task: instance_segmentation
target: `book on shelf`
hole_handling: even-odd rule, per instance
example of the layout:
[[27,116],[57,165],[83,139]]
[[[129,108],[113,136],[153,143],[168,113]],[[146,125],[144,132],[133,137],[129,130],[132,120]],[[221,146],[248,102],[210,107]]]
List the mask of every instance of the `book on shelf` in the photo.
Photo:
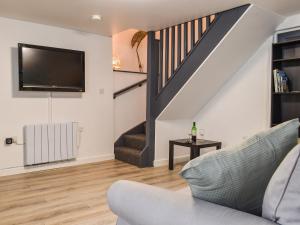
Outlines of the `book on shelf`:
[[274,69],[273,72],[274,85],[274,89],[275,93],[284,93],[289,92],[289,84],[288,86],[289,80],[287,74],[283,71],[282,70]]

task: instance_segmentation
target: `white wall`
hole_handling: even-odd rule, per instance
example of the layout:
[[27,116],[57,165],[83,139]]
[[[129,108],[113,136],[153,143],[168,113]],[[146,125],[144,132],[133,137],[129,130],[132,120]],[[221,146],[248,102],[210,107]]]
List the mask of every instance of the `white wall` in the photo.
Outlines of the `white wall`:
[[[132,128],[146,120],[146,83],[141,87],[139,87],[128,92],[116,98],[114,102],[114,133],[115,141],[122,134],[128,130]],[[138,74],[119,72],[114,72],[114,90],[117,91],[122,89],[135,83],[147,78],[147,76],[143,74]]]
[[[265,129],[269,126],[270,104],[270,88],[271,66],[271,49],[272,37],[270,37],[258,50],[252,58],[222,87],[217,94],[198,114],[194,119],[186,120],[160,121],[156,121],[156,142],[155,165],[162,165],[167,163],[168,155],[168,139],[186,138],[191,128],[193,120],[197,122],[198,129],[204,129],[204,138],[214,140],[222,141],[223,146],[229,146],[240,142],[244,139],[261,130]],[[189,150],[178,147],[174,156],[181,160],[185,156],[189,155]],[[197,96],[189,103],[196,104]]]
[[272,37],[270,37],[260,48],[257,52],[243,67],[218,93],[199,113],[194,120],[197,121],[198,127],[204,129],[206,137],[213,140],[221,140],[224,146],[236,144],[256,133],[270,126],[270,101],[271,55]]
[[[17,47],[18,42],[86,51],[86,92],[82,94],[62,93],[53,93],[52,106],[53,122],[74,121],[78,121],[84,130],[82,135],[82,139],[78,157],[78,161],[92,161],[96,160],[109,159],[113,157],[113,76],[111,63],[112,53],[111,38],[70,30],[14,20],[0,18],[0,28],[1,32],[0,39],[0,101],[1,105],[0,116],[0,169],[19,167],[23,167],[23,147],[14,145],[8,146],[3,145],[5,137],[17,136],[19,141],[22,142],[22,129],[25,124],[47,123],[50,115],[49,110],[49,93],[29,92],[18,92]],[[105,89],[102,95],[101,89]]]
[[286,18],[284,22],[281,24],[280,25],[277,30],[286,29],[294,28],[298,28],[299,30],[300,22],[300,14],[297,14]]
[[[122,32],[116,34],[112,36],[113,48],[113,56],[119,58],[121,63],[121,67],[120,70],[131,71],[139,71],[138,61],[136,51],[136,45],[133,49],[131,46],[131,40],[134,34],[140,30],[133,29],[129,29]],[[145,37],[141,43],[139,47],[139,54],[141,62],[143,68],[143,72],[147,72],[147,37]]]
[[117,91],[127,87],[135,83],[145,79],[147,78],[147,76],[146,74],[138,73],[118,72],[113,72],[114,80],[114,91]]
[[[114,135],[115,141],[125,132],[146,120],[146,83],[143,86],[132,90],[116,98],[114,102]],[[133,71],[139,71],[137,57],[135,49],[131,47],[131,40],[133,36],[138,30],[134,29],[129,29],[124,31],[117,34],[113,35],[112,39],[113,51],[113,56],[119,58],[121,63],[121,68],[118,70]],[[144,79],[148,77],[144,74],[121,72],[114,72],[114,92],[118,91]],[[139,52],[144,73],[147,69],[147,36],[141,43],[139,48]]]
[[[169,164],[168,163],[169,149],[169,140],[188,138],[191,131],[192,125],[192,121],[187,119],[188,120],[156,120],[155,127],[155,157],[154,166],[160,166]],[[175,146],[175,162],[188,160],[190,150],[187,148],[179,146]]]

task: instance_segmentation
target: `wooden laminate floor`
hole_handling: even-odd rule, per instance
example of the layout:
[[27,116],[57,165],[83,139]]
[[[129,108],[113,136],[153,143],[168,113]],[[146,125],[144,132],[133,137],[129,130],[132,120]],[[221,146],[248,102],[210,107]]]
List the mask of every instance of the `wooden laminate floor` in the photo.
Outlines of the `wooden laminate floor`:
[[151,168],[142,169],[117,161],[109,161],[96,163],[31,173],[4,177],[0,177],[0,225],[113,225],[116,221],[116,217],[109,209],[106,202],[106,192],[109,186],[115,181],[123,179],[141,182],[169,189],[177,190],[185,186],[185,182],[177,175],[182,165],[177,165],[174,171],[170,172],[167,167]]

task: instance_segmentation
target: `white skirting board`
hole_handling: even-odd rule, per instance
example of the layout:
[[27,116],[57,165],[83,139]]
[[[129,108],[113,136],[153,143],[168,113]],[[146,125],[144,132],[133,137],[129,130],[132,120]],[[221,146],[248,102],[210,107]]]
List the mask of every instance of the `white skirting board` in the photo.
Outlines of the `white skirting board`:
[[[176,156],[174,157],[174,161],[175,165],[177,163],[188,162],[190,159],[190,155],[183,155],[181,156]],[[169,159],[156,159],[158,160],[154,160],[154,167],[158,167],[165,166],[169,164]]]
[[91,163],[100,162],[101,162],[114,159],[114,155],[112,154],[110,155],[100,155],[91,157],[77,158],[75,159],[77,160],[72,160],[55,163],[50,163],[37,165],[27,166],[23,167],[23,166],[18,167],[8,168],[0,170],[0,177],[2,176],[6,176],[19,174],[28,173],[53,169],[64,168],[66,167],[77,166]]
[[29,125],[24,127],[24,140],[25,144],[24,149],[25,152],[24,157],[24,164],[25,166],[41,164],[60,161],[68,160],[76,158],[78,150],[78,146],[77,142],[78,138],[78,122],[70,122],[68,123],[44,124],[33,125]]

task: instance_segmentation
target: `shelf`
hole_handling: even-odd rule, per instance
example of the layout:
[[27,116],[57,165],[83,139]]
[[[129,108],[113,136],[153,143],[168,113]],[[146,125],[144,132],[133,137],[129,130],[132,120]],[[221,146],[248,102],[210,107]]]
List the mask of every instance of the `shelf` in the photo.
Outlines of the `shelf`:
[[[284,33],[280,34],[282,42],[277,43],[273,43],[272,54],[272,68],[271,79],[272,83],[271,104],[271,125],[274,126],[281,123],[289,120],[293,118],[299,118],[300,112],[300,30],[295,33],[288,32],[284,36]],[[289,79],[289,86],[290,92],[275,92],[274,75],[274,69],[282,70],[286,73]],[[300,128],[299,130],[299,138],[300,136]]]
[[299,57],[295,57],[297,58],[293,58],[281,59],[274,59],[273,62],[288,62],[295,61],[299,61],[300,59]]
[[300,94],[300,91],[293,91],[291,92],[274,92],[271,94],[276,95],[296,95]]
[[273,45],[276,46],[289,45],[296,44],[300,44],[300,39],[296,39],[298,40],[285,41],[285,42],[274,43]]

